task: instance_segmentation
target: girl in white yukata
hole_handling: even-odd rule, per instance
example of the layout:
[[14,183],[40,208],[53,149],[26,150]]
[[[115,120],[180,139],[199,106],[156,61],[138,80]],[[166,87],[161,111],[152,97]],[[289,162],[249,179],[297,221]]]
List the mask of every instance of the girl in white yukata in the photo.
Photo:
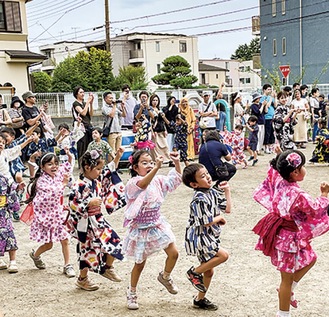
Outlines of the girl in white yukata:
[[125,205],[124,196],[124,186],[116,171],[124,149],[120,147],[117,151],[115,158],[108,164],[104,166],[105,161],[100,152],[96,150],[87,151],[81,158],[80,165],[82,169],[82,173],[74,185],[69,197],[70,215],[67,224],[69,228],[71,235],[78,240],[77,249],[80,273],[76,285],[80,288],[87,291],[95,291],[100,287],[91,281],[88,276],[89,270],[99,274],[104,277],[114,282],[120,282],[121,278],[117,274],[114,269],[113,264],[115,259],[119,260],[123,260],[122,249],[122,243],[118,235],[103,215],[101,208],[103,203],[106,210],[109,214]]
[[177,152],[170,153],[170,157],[175,165],[175,169],[172,169],[167,176],[157,174],[163,163],[163,157],[157,157],[154,163],[149,152],[145,150],[137,150],[129,159],[132,167],[131,172],[132,177],[128,182],[125,189],[127,206],[125,213],[125,217],[124,226],[128,227],[128,231],[123,244],[124,254],[134,259],[135,263],[131,275],[130,286],[127,291],[127,308],[133,310],[138,309],[136,290],[138,281],[146,263],[146,259],[151,255],[161,250],[165,251],[167,255],[164,270],[158,274],[158,281],[166,287],[171,294],[177,294],[178,289],[170,275],[176,263],[178,256],[178,251],[174,242],[175,238],[170,225],[161,215],[160,208],[164,200],[166,194],[176,189],[181,183],[181,169],[179,161],[179,156]]
[[[34,212],[34,216],[30,230],[30,239],[42,244],[35,252],[32,248],[30,255],[35,265],[39,269],[45,269],[46,265],[41,258],[41,254],[51,249],[54,242],[60,242],[62,246],[62,251],[64,258],[64,264],[63,273],[68,277],[74,277],[75,273],[73,267],[69,262],[70,255],[69,248],[69,234],[66,230],[64,223],[66,218],[66,214],[63,208],[63,197],[64,189],[68,182],[70,174],[69,174],[71,167],[70,160],[60,166],[57,156],[50,152],[43,155],[40,160],[39,166],[34,179],[30,185],[30,195],[26,202],[28,203],[32,201]],[[66,149],[67,156],[71,158],[70,151]]]

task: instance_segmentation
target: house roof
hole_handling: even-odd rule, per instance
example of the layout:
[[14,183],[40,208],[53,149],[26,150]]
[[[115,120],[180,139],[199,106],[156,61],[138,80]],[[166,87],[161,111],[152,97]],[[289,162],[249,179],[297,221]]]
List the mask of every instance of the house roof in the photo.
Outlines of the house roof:
[[199,71],[218,71],[216,72],[221,71],[228,71],[227,69],[220,67],[215,66],[202,63],[199,63]]
[[47,59],[47,56],[36,53],[30,51],[16,50],[5,50],[5,52],[10,58],[19,59],[30,59],[34,60],[38,59],[39,60],[43,60]]

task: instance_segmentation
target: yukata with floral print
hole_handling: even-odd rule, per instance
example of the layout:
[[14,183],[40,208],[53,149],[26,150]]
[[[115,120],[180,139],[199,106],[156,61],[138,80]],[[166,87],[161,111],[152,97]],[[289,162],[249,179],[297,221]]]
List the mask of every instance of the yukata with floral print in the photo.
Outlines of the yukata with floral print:
[[321,182],[320,191],[320,196],[314,199],[298,186],[297,182],[302,181],[306,173],[305,166],[305,157],[302,152],[295,150],[290,150],[280,153],[272,162],[266,180],[254,191],[254,199],[270,212],[258,222],[253,231],[260,236],[256,248],[271,258],[271,262],[281,273],[281,285],[278,289],[280,310],[276,316],[289,316],[279,312],[281,311],[289,313],[289,306],[297,307],[297,302],[294,298],[293,292],[299,281],[315,263],[317,257],[311,246],[312,239],[325,233],[329,230],[328,208],[329,204],[328,194],[329,190],[329,184]]
[[93,284],[88,278],[88,270],[91,270],[113,281],[118,282],[122,280],[113,271],[113,263],[114,259],[123,260],[122,247],[122,243],[118,235],[109,223],[104,217],[101,208],[102,202],[109,214],[117,209],[125,205],[124,194],[124,186],[116,171],[121,156],[124,150],[119,148],[113,161],[105,166],[100,152],[94,150],[85,152],[81,159],[81,165],[83,172],[75,183],[69,196],[70,215],[67,224],[70,235],[78,240],[77,249],[80,273],[77,286],[85,290],[94,290],[98,289],[98,285]]
[[[9,273],[16,273],[18,270],[15,259],[16,253],[17,248],[18,250],[17,242],[15,237],[14,230],[12,222],[12,213],[17,212],[20,208],[19,200],[16,194],[16,183],[9,184],[9,180],[4,176],[0,174],[0,270],[4,269],[8,269]],[[10,264],[8,265],[4,262],[2,258],[5,252],[9,253],[10,260]]]

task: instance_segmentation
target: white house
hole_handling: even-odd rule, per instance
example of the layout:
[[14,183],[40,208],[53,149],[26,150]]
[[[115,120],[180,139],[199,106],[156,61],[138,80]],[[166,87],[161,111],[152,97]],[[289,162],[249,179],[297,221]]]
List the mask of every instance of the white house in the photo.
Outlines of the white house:
[[[19,0],[14,1],[0,1],[0,86],[0,93],[10,96],[14,93],[20,95],[29,89],[29,82],[28,67],[32,64],[39,62],[45,59],[45,56],[29,51],[27,44],[28,33],[26,15],[26,3],[32,0]],[[10,102],[6,98],[5,102]]]

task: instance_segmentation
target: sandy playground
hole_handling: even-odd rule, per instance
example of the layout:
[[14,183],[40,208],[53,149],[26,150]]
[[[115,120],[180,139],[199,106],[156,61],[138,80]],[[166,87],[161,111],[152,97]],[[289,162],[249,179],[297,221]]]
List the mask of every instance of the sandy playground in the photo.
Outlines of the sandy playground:
[[[207,296],[212,301],[219,305],[219,310],[215,312],[200,311],[192,307],[192,301],[195,291],[185,276],[186,270],[198,263],[196,258],[186,256],[184,246],[184,234],[193,190],[187,188],[182,184],[176,191],[167,196],[162,211],[172,225],[177,241],[180,256],[172,276],[179,287],[179,294],[170,295],[157,280],[158,272],[163,269],[165,253],[163,252],[149,258],[138,287],[138,299],[140,307],[138,311],[129,311],[126,307],[125,291],[128,285],[130,273],[133,264],[130,260],[123,262],[115,262],[117,271],[124,280],[120,283],[114,283],[98,275],[91,273],[91,278],[100,285],[99,291],[87,292],[79,289],[74,285],[75,279],[69,279],[62,274],[62,258],[60,244],[55,245],[54,249],[42,256],[48,268],[41,271],[36,268],[28,255],[31,249],[38,246],[29,239],[29,227],[22,223],[15,223],[16,233],[19,245],[17,256],[19,273],[10,275],[6,270],[0,271],[0,313],[7,317],[86,316],[94,317],[123,316],[151,316],[155,317],[170,316],[196,316],[265,317],[275,316],[278,305],[276,288],[280,280],[279,274],[272,266],[267,258],[253,248],[258,237],[250,231],[258,220],[265,214],[265,210],[252,200],[252,193],[256,186],[264,179],[267,169],[267,164],[272,155],[267,155],[259,157],[259,164],[255,167],[249,167],[245,170],[239,169],[231,184],[233,211],[230,215],[226,215],[227,223],[223,228],[222,239],[222,246],[229,251],[230,257],[228,261],[217,268]],[[297,288],[295,293],[299,303],[298,309],[292,308],[292,316],[301,317],[329,316],[329,308],[327,301],[329,290],[329,234],[314,240],[313,245],[318,255],[318,262]],[[329,181],[328,165],[316,166],[307,165],[307,177],[301,185],[314,197],[318,195],[320,182],[324,180]],[[124,212],[120,210],[107,218],[120,235],[124,237],[125,230],[122,226]],[[77,271],[77,267],[74,239],[71,243],[71,261]],[[313,148],[313,144],[308,144],[305,153],[309,160]],[[159,172],[166,174],[170,169],[166,167]],[[124,171],[123,180],[129,179],[128,173]]]

